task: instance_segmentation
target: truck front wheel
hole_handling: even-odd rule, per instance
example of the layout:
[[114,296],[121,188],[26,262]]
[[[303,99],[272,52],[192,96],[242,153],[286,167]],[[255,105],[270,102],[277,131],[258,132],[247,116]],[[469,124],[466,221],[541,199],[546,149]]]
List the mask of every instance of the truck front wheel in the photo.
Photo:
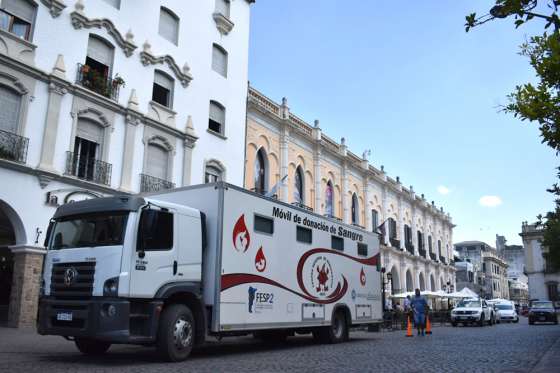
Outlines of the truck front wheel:
[[79,351],[87,355],[101,355],[105,353],[110,347],[112,343],[85,338],[79,338],[75,338],[75,343]]
[[184,360],[190,355],[194,344],[195,336],[195,325],[194,318],[191,311],[187,306],[180,304],[172,304],[164,309],[159,324],[156,345],[158,351],[164,359],[172,362],[176,362]]

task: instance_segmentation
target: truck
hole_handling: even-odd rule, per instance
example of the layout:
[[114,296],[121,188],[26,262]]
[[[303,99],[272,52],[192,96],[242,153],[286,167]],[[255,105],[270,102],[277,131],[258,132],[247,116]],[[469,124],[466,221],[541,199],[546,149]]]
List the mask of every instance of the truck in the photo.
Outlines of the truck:
[[106,197],[71,203],[58,207],[49,225],[45,242],[47,249],[42,276],[37,327],[39,334],[62,336],[72,341],[83,354],[104,354],[112,344],[152,345],[167,361],[182,361],[188,357],[192,349],[203,344],[206,338],[251,335],[264,340],[280,341],[293,334],[312,334],[318,342],[337,343],[348,340],[350,329],[380,323],[382,319],[379,234],[314,213],[308,208],[299,207],[222,182],[218,182],[144,194]]

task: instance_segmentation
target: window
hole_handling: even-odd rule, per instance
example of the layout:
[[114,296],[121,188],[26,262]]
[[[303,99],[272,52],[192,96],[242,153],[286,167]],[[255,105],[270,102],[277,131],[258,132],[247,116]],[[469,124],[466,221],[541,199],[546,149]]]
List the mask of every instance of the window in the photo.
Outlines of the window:
[[300,166],[298,166],[295,172],[294,179],[294,186],[293,199],[295,203],[302,204],[304,203],[304,199],[303,178],[303,172]]
[[104,0],[104,1],[117,9],[120,9],[120,6],[121,0]]
[[482,268],[483,272],[486,272],[486,264],[484,261],[482,264]]
[[557,301],[560,299],[558,291],[558,283],[554,282],[551,282],[547,284],[547,287],[548,297],[550,301]]
[[31,1],[25,0],[2,0],[0,7],[0,28],[17,36],[22,39],[29,41],[31,40],[32,32],[32,25],[34,24],[36,12],[36,6]]
[[431,253],[433,252],[432,241],[432,236],[430,236],[432,235],[428,236],[428,244],[429,252]]
[[254,230],[257,232],[268,234],[272,235],[274,232],[274,222],[272,218],[264,217],[259,215],[255,215],[254,218]]
[[306,243],[311,244],[312,242],[312,230],[308,228],[300,227],[302,226],[297,226],[296,229],[296,238],[298,242]]
[[405,243],[411,245],[412,243],[412,231],[410,227],[411,226],[405,225],[404,228],[405,239]]
[[165,211],[145,210],[141,215],[138,233],[139,234],[138,245],[138,250],[153,251],[161,251],[173,249],[173,237],[174,233],[173,224],[173,214]]
[[395,219],[391,218],[388,219],[389,225],[389,238],[392,239],[397,239],[397,227]]
[[174,80],[166,74],[160,71],[156,70],[154,74],[154,80],[152,96],[152,101],[172,109],[174,84]]
[[417,231],[418,248],[420,249],[424,249],[424,246],[423,235],[421,231]]
[[372,210],[371,212],[372,216],[372,230],[373,232],[377,232],[377,230],[379,223],[379,218],[378,213],[376,210]]
[[146,173],[150,176],[158,178],[164,180],[168,180],[168,174],[169,154],[167,150],[161,146],[156,144],[149,144],[147,148],[147,156]]
[[9,132],[13,133],[17,133],[22,98],[17,92],[13,90],[0,85],[0,106],[3,110],[0,110],[0,130]]
[[356,194],[354,193],[352,196],[351,214],[351,218],[352,224],[359,224],[359,204],[358,199]]
[[213,44],[212,61],[212,69],[221,75],[227,78],[228,57],[228,53],[220,46],[216,44]]
[[367,245],[362,243],[358,243],[357,246],[357,251],[358,255],[363,256],[367,256],[368,254],[368,247]]
[[101,171],[97,161],[99,157],[104,135],[104,129],[99,125],[92,121],[83,119],[78,121],[77,131],[74,143],[74,151],[72,157],[72,165],[71,174],[76,177],[88,180],[97,180]]
[[331,236],[331,243],[332,249],[342,251],[344,251],[344,239],[340,237],[335,236]]
[[179,19],[173,12],[166,8],[162,7],[160,9],[159,30],[159,34],[166,39],[178,46],[179,23]]
[[205,171],[205,183],[212,183],[217,182],[222,180],[222,169],[221,171],[218,167],[211,165],[207,165]]
[[325,215],[329,217],[333,217],[334,216],[333,199],[334,198],[332,182],[329,180],[327,183],[325,191]]
[[223,15],[224,17],[229,18],[230,16],[230,0],[216,0],[216,5],[215,12]]
[[222,105],[215,101],[210,101],[209,124],[208,129],[219,134],[224,134],[225,122],[225,109]]
[[264,150],[261,148],[257,153],[255,161],[254,178],[254,184],[255,182],[254,188],[255,192],[261,194],[266,194],[266,167]]

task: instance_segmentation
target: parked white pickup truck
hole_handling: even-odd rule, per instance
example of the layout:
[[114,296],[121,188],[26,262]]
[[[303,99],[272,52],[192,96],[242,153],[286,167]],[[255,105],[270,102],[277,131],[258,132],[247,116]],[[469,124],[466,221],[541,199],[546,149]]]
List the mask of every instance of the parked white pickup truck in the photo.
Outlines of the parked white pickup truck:
[[495,317],[493,308],[488,305],[485,300],[474,298],[472,299],[464,299],[451,311],[451,322],[454,327],[459,323],[462,323],[463,325],[476,323],[480,326],[484,326],[484,324],[493,325],[495,322]]

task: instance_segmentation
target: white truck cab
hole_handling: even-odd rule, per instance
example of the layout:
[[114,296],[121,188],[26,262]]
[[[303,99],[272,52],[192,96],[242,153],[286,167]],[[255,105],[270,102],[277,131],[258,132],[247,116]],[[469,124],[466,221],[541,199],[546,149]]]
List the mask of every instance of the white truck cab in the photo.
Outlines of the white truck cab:
[[203,343],[207,334],[218,337],[253,333],[263,338],[282,338],[293,332],[312,333],[318,339],[328,342],[340,342],[348,339],[348,329],[353,326],[379,323],[382,317],[378,235],[224,183],[216,183],[170,190],[153,194],[104,198],[72,203],[58,208],[50,224],[46,242],[48,252],[45,260],[39,311],[38,332],[45,335],[60,335],[73,340],[83,353],[102,354],[114,343],[153,344],[167,360],[178,361],[187,358],[192,348]]

